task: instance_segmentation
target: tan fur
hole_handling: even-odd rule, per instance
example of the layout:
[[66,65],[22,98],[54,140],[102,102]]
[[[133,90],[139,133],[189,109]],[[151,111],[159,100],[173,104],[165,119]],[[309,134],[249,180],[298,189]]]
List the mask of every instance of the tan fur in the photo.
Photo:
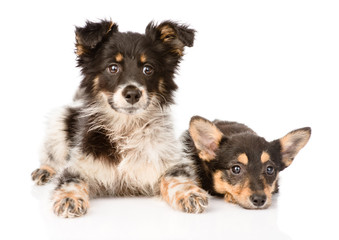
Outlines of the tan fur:
[[117,53],[115,56],[116,61],[119,62],[123,61],[124,58],[122,54],[121,53]]
[[[213,124],[203,119],[196,119],[192,121],[191,120],[189,131],[192,138],[197,149],[200,150],[199,155],[199,156],[202,160],[209,161],[213,160],[216,156],[214,151],[218,148],[220,142],[223,135],[222,134],[218,128]],[[202,138],[208,138],[212,140],[212,142],[210,146],[205,146],[204,141],[206,140]],[[202,136],[202,135],[206,135],[207,136]]]
[[232,195],[230,193],[226,192],[224,196],[224,200],[227,202],[233,203],[236,204],[236,202]]
[[240,154],[237,158],[238,161],[243,164],[246,165],[248,164],[248,158],[246,154],[245,153],[241,153],[243,154]]
[[261,163],[265,163],[270,160],[270,155],[265,151],[263,151],[261,157]]
[[[287,135],[280,139],[280,143],[282,148],[282,151],[281,149],[283,159],[282,160],[284,164],[285,164],[287,168],[292,162],[294,158],[301,149],[306,145],[310,138],[310,132],[306,131],[302,131],[298,130],[300,131],[294,131],[287,134]],[[297,141],[297,145],[295,142],[296,139],[300,139]],[[289,150],[292,149],[293,151]]]
[[174,47],[172,51],[174,53],[175,53],[180,56],[183,56],[184,46],[184,44],[177,38],[177,34],[175,30],[171,27],[169,25],[165,25],[160,28],[161,36],[159,38],[165,42],[170,42],[173,47]]
[[203,212],[206,207],[208,203],[208,194],[202,189],[197,186],[196,182],[192,181],[189,181],[185,178],[180,179],[175,177],[163,177],[160,183],[161,195],[164,200],[170,204],[173,208],[189,213],[199,213]]
[[140,55],[140,59],[141,63],[146,63],[147,59],[146,55],[144,53]]
[[56,171],[54,169],[47,165],[41,165],[40,168],[41,169],[48,171],[51,175],[55,175],[56,173]]
[[218,170],[213,176],[214,180],[214,187],[217,192],[225,195],[224,199],[229,202],[236,203],[246,208],[250,208],[252,207],[252,203],[250,202],[249,198],[252,194],[252,192],[249,187],[249,183],[247,180],[244,184],[240,184],[232,185],[223,180],[223,175],[222,171]]
[[172,38],[177,36],[176,33],[173,28],[168,25],[163,25],[165,26],[162,26],[160,30],[161,32],[161,34],[160,39],[166,42],[166,41],[170,41]]
[[84,47],[80,44],[76,44],[76,54],[79,56],[84,54],[85,52],[86,54],[86,51]]

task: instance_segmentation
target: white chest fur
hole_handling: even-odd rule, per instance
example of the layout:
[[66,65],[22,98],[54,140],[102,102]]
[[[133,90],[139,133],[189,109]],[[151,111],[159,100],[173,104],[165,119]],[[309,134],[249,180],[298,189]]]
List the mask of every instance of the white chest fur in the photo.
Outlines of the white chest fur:
[[[182,159],[181,148],[179,143],[176,139],[172,127],[172,123],[167,115],[158,115],[141,126],[132,128],[130,132],[119,132],[115,131],[110,134],[111,141],[115,143],[118,151],[120,163],[111,165],[90,156],[82,156],[78,149],[72,152],[76,159],[74,163],[76,169],[81,169],[81,172],[87,176],[92,187],[97,192],[103,187],[108,194],[117,195],[125,195],[134,194],[153,195],[158,192],[159,180],[160,176],[170,167],[176,164]],[[119,121],[113,123],[116,128],[120,125],[120,129],[126,129],[126,125]]]
[[117,167],[121,180],[134,186],[151,187],[158,183],[159,177],[171,166],[180,161],[181,155],[179,146],[175,140],[171,127],[162,125],[156,126],[151,125],[123,140],[122,142],[120,151],[123,159]]

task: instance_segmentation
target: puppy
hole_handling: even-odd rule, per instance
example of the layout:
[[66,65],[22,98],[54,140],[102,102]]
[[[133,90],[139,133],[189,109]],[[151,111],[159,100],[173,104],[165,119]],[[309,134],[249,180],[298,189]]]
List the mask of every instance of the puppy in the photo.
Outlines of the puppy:
[[89,207],[89,199],[93,197],[106,196],[135,196],[139,195],[152,196],[161,195],[173,208],[192,213],[202,212],[208,204],[208,194],[197,186],[191,160],[183,158],[181,146],[175,138],[169,108],[173,101],[173,94],[177,87],[174,81],[174,75],[186,47],[192,47],[194,39],[194,30],[171,21],[165,21],[158,25],[151,22],[146,28],[145,34],[126,32],[119,32],[117,24],[104,20],[100,22],[87,22],[85,26],[75,28],[77,61],[83,75],[83,79],[75,96],[73,103],[62,108],[51,117],[41,159],[41,167],[32,172],[32,178],[38,185],[42,185],[54,179],[56,184],[52,197],[54,213],[59,216],[68,217],[77,217],[86,213]]
[[264,209],[269,207],[271,203],[272,194],[278,192],[278,173],[290,165],[297,154],[307,143],[311,134],[311,128],[306,127],[292,131],[283,137],[268,143],[264,138],[258,136],[253,130],[242,124],[235,122],[220,121],[216,120],[212,122],[198,116],[191,118],[189,129],[182,137],[182,141],[185,146],[187,156],[195,162],[201,186],[212,195],[220,196],[224,197],[226,201],[238,204],[244,208],[249,209]]

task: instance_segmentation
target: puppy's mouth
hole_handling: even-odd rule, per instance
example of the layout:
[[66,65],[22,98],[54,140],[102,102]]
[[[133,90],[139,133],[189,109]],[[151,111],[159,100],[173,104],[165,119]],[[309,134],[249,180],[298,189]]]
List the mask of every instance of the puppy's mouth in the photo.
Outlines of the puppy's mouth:
[[261,206],[255,206],[252,204],[246,204],[242,205],[244,204],[239,204],[240,206],[246,209],[251,210],[262,210],[266,209],[271,205],[267,203],[265,205]]
[[134,115],[139,114],[143,112],[147,109],[148,104],[144,107],[140,108],[140,107],[133,106],[127,107],[123,107],[117,108],[113,106],[115,105],[111,104],[110,104],[112,108],[116,111],[120,113],[123,113],[129,115]]
[[139,111],[140,111],[140,109],[135,107],[130,107],[128,108],[124,108],[120,110],[120,111],[124,112],[128,114],[133,114]]

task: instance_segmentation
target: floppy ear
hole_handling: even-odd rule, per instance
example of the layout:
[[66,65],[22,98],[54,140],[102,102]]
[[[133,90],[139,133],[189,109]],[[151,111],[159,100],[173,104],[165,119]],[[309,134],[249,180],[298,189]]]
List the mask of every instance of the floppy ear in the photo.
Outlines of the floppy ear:
[[85,27],[76,27],[75,33],[76,35],[76,54],[79,56],[83,55],[90,52],[90,51],[96,47],[98,43],[102,42],[102,40],[110,33],[119,31],[118,30],[118,26],[114,23],[111,21],[102,20],[101,22],[96,23],[88,21],[86,23]]
[[146,30],[146,35],[150,37],[155,41],[160,41],[171,48],[171,52],[181,56],[183,55],[184,47],[192,47],[194,40],[195,30],[189,28],[185,25],[180,25],[174,22],[170,21],[165,21],[157,26],[152,22],[147,25]]
[[306,127],[304,128],[303,128],[292,131],[283,137],[279,139],[279,140],[281,147],[281,154],[282,158],[283,168],[288,167],[292,162],[295,157],[300,150],[306,145],[310,138],[311,134],[311,128],[307,127]]
[[223,135],[221,131],[211,122],[199,116],[195,116],[191,118],[189,130],[190,135],[192,138],[195,146],[199,152],[199,156],[202,160],[209,161],[213,160],[216,156],[216,151],[218,150],[219,146],[221,140]]

